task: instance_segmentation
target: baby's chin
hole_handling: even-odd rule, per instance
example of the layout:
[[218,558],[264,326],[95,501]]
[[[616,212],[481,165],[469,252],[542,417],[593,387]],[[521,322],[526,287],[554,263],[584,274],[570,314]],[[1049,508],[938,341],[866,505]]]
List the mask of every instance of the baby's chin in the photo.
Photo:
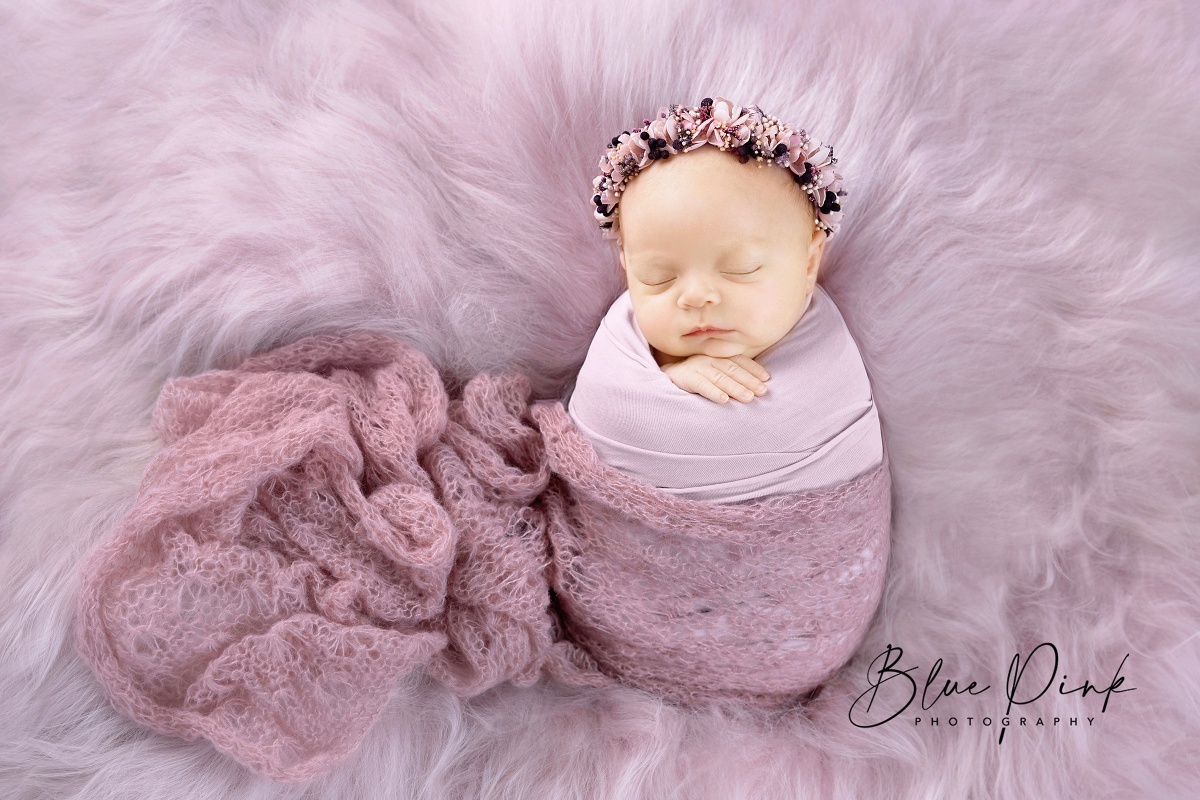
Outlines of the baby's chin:
[[678,340],[667,343],[662,347],[652,345],[655,356],[660,365],[686,359],[694,355],[705,355],[721,358],[732,358],[738,355],[743,355],[757,349],[749,347],[745,343],[711,338],[692,343],[685,340]]

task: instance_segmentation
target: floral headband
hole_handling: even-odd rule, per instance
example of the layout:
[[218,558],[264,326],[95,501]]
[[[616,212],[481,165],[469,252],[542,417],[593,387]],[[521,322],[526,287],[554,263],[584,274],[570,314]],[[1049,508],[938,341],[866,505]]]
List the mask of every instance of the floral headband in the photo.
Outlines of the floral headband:
[[616,212],[621,194],[630,180],[655,160],[668,158],[672,154],[693,150],[707,143],[739,156],[742,164],[754,157],[758,162],[789,168],[793,178],[808,195],[816,212],[815,225],[831,237],[840,226],[841,210],[839,198],[848,195],[842,188],[842,176],[831,168],[837,163],[832,146],[810,138],[803,129],[796,130],[774,117],[765,115],[757,105],[742,108],[721,97],[703,99],[698,107],[685,107],[675,103],[669,108],[660,108],[656,120],[644,120],[644,126],[614,136],[599,162],[601,173],[593,181],[594,215],[605,239],[619,238]]

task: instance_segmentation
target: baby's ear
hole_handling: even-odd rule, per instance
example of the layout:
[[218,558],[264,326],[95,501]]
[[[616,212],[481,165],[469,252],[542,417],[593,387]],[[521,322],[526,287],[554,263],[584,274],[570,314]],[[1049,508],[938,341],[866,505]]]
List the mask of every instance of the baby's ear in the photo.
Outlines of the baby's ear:
[[814,233],[809,252],[809,262],[807,266],[807,276],[810,289],[816,282],[823,254],[824,247],[828,238],[828,234],[824,230],[817,228]]
[[810,246],[810,254],[819,261],[829,237],[826,231],[815,227]]

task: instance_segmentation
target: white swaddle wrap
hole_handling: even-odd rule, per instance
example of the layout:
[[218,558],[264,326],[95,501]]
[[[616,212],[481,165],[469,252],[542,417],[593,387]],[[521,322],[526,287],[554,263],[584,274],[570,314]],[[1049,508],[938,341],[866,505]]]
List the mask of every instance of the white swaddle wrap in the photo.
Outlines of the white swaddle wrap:
[[646,483],[683,498],[721,502],[737,502],[777,494],[832,487],[852,479],[881,463],[883,454],[880,424],[869,380],[858,349],[835,303],[818,283],[805,314],[785,337],[755,358],[771,375],[766,393],[745,404],[735,400],[719,404],[675,386],[661,370],[635,320],[628,290],[615,301],[598,328],[568,401],[569,415],[606,463]]

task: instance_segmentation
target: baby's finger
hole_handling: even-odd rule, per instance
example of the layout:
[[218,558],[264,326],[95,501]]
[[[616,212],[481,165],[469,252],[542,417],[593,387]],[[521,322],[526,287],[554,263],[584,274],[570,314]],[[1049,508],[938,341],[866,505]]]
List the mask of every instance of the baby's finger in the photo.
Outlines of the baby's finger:
[[696,391],[703,396],[712,401],[723,404],[728,401],[729,396],[714,383],[708,380],[702,378],[696,382]]
[[749,390],[758,395],[764,394],[767,388],[765,384],[749,372],[730,359],[719,359],[716,363],[717,367],[730,377]]
[[736,380],[731,375],[715,366],[708,376],[717,387],[730,396],[747,403],[755,397],[754,392]]
[[741,367],[757,377],[761,381],[769,381],[770,375],[766,369],[756,361],[744,355],[736,355],[731,359]]

